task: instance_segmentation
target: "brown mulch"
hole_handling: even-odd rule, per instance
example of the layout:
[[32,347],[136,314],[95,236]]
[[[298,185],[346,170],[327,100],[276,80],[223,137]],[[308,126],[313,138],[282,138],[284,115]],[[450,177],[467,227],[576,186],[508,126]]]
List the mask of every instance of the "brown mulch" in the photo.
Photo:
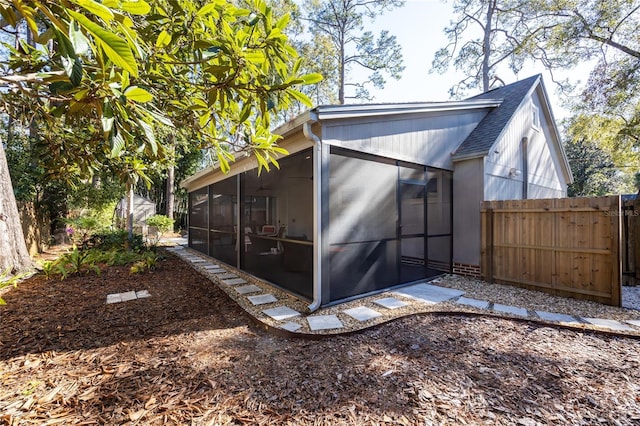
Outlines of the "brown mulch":
[[[404,318],[350,336],[332,336],[319,340],[289,339],[268,334],[253,324],[248,315],[213,284],[176,257],[168,255],[155,271],[131,276],[127,268],[108,268],[101,276],[85,275],[61,281],[35,276],[3,295],[8,305],[0,307],[0,424],[18,425],[27,424],[269,424],[314,425],[367,424],[467,424],[532,425],[597,424],[640,424],[640,343],[637,339],[558,329],[544,325],[498,318],[460,315],[422,315]],[[148,289],[150,298],[106,305],[106,294]]]

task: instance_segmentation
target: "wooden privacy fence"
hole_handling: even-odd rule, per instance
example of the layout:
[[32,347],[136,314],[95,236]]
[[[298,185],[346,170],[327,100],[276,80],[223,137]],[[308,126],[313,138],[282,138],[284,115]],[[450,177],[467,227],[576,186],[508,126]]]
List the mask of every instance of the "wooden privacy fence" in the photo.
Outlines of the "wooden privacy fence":
[[622,264],[621,258],[622,220],[621,200],[619,196],[607,197],[500,201],[483,202],[481,211],[482,227],[482,272],[484,280],[522,287],[558,295],[591,300],[615,306],[621,306],[621,286]]

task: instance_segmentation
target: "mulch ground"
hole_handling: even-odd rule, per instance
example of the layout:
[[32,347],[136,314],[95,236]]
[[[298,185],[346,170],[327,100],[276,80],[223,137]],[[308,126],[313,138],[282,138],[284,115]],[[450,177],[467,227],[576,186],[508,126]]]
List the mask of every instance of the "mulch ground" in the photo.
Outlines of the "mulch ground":
[[[558,329],[521,321],[460,315],[420,315],[398,320],[356,334],[312,340],[272,336],[253,324],[249,317],[218,288],[176,257],[168,255],[155,271],[131,276],[127,268],[108,268],[100,276],[84,275],[61,281],[35,276],[4,295],[7,306],[0,306],[0,424],[16,425],[29,424],[270,424],[312,425],[369,424],[498,424],[503,425],[640,424],[640,343],[637,339]],[[148,289],[150,298],[105,305],[107,294]]]

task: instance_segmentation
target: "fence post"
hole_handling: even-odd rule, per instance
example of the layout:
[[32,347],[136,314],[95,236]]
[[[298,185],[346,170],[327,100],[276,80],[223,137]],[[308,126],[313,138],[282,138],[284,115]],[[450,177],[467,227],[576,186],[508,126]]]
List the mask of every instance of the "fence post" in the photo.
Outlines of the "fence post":
[[610,214],[611,222],[611,233],[612,241],[611,254],[612,270],[613,274],[611,288],[611,305],[621,307],[622,305],[621,295],[622,275],[622,223],[624,211],[622,208],[622,200],[620,194],[616,197],[610,197],[614,204],[610,210],[613,214]]
[[494,217],[493,209],[489,206],[481,211],[484,217],[483,242],[484,246],[482,264],[483,270],[482,272],[484,280],[490,283],[493,283],[493,249],[494,237],[493,233]]

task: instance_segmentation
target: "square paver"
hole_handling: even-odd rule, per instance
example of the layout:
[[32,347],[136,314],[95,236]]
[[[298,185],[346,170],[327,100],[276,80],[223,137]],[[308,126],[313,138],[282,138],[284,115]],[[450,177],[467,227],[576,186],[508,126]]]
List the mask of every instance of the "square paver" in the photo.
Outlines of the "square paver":
[[259,305],[277,302],[277,301],[276,297],[271,294],[260,294],[262,295],[249,296],[247,297],[252,304],[255,305]]
[[405,302],[394,297],[389,297],[380,299],[374,301],[374,303],[379,305],[388,309],[396,309],[407,305],[409,304]]
[[118,294],[108,294],[107,297],[106,303],[109,304],[118,303],[122,302],[122,298],[120,293],[116,293]]
[[136,297],[137,299],[146,298],[150,297],[151,295],[148,290],[142,290],[136,292]]
[[519,316],[528,317],[528,311],[524,308],[494,303],[493,310],[497,312],[509,314]]
[[363,306],[359,306],[361,307],[357,307],[345,310],[344,313],[348,315],[361,322],[369,320],[382,316],[381,312],[375,311],[376,310]]
[[626,322],[637,327],[640,327],[640,320],[626,320]]
[[264,310],[263,313],[274,319],[279,321],[293,317],[300,316],[299,312],[291,308],[284,306],[280,306],[282,307],[277,307]]
[[222,280],[240,278],[236,275],[231,273],[224,273],[222,274],[218,274],[217,277]]
[[541,311],[536,311],[536,314],[542,319],[548,321],[562,322],[571,323],[577,323],[578,321],[572,316],[566,314],[556,313]]
[[233,279],[222,280],[222,281],[224,284],[232,286],[241,284],[245,284],[248,282],[242,278],[231,278]]
[[296,331],[302,327],[300,324],[293,322],[288,322],[286,323],[281,325],[280,327],[291,332],[295,332]]
[[414,299],[426,303],[433,304],[453,299],[464,294],[464,291],[442,287],[422,283],[420,284],[416,284],[393,291],[393,294],[396,294]]
[[475,299],[471,298],[461,297],[456,301],[456,303],[467,306],[474,307],[480,309],[488,309],[489,305],[489,302],[484,300]]
[[262,292],[262,288],[258,286],[254,285],[245,285],[247,286],[243,286],[235,287],[235,290],[240,294],[247,294],[259,292]]
[[311,316],[307,317],[307,321],[311,330],[313,331],[342,328],[343,325],[336,315],[318,315],[316,316]]
[[134,291],[128,291],[130,292],[121,293],[121,297],[123,303],[124,302],[137,299],[136,292]]
[[633,331],[634,329],[628,325],[619,322],[614,320],[603,319],[593,318],[583,318],[584,320],[593,325],[597,325],[598,326],[620,331]]

